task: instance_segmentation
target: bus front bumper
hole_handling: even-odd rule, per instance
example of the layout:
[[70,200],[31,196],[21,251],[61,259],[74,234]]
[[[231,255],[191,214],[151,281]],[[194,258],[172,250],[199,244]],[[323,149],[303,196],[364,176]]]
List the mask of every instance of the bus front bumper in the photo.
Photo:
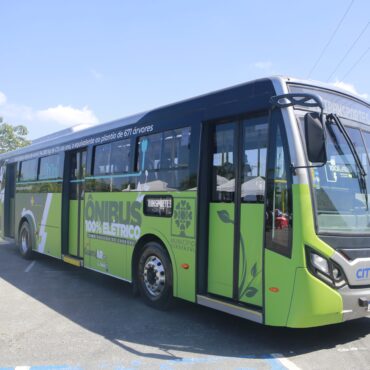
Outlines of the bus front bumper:
[[343,301],[343,310],[342,312],[344,321],[370,316],[370,288],[351,288],[346,286],[338,290],[338,292],[341,296]]

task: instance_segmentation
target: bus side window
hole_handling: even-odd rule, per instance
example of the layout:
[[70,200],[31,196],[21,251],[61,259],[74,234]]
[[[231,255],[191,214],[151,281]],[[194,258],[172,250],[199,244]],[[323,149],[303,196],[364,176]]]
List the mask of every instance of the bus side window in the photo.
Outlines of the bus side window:
[[190,139],[190,127],[171,130],[138,138],[137,145],[136,167],[135,168],[137,172],[141,172],[141,176],[135,179],[148,191],[185,190],[192,186],[189,177]]
[[63,158],[61,154],[55,154],[57,155],[53,155],[46,157],[40,158],[39,180],[54,179],[58,179],[63,177]]
[[[147,171],[151,172],[159,170],[161,167],[161,157],[162,149],[163,133],[140,137],[138,141],[138,149],[137,162],[136,167],[137,171]],[[142,143],[146,141],[146,149],[144,152],[142,149]],[[156,175],[152,173],[151,177],[156,177]]]
[[114,174],[125,173],[129,173],[130,157],[130,140],[129,139],[125,140],[122,140],[111,143],[111,149],[110,162],[111,172]]
[[217,125],[215,129],[213,141],[212,175],[212,202],[231,202],[234,200],[235,188],[235,175],[234,152],[234,138],[235,124],[233,123],[228,123]]
[[288,152],[285,134],[280,125],[275,120],[276,130],[274,130],[274,123],[272,129],[271,148],[269,157],[267,175],[267,194],[266,217],[266,247],[276,252],[291,257],[292,212],[291,201],[291,175],[289,169],[289,165]]
[[267,140],[268,142],[268,117],[265,116],[247,119],[243,121],[243,157],[241,177],[241,201],[247,203],[264,203],[265,192],[266,170]]
[[111,153],[111,143],[107,144],[99,145],[95,147],[94,158],[93,175],[95,176],[106,175],[110,173],[111,173],[110,163]]
[[184,168],[188,167],[189,163],[190,147],[189,142],[190,130],[188,127],[183,129],[178,129],[164,132],[164,137],[162,159],[162,168]]
[[5,178],[6,166],[5,162],[1,163],[0,164],[0,190],[3,186],[2,185],[4,182]]
[[37,180],[38,170],[38,159],[30,159],[32,160],[28,160],[21,162],[20,169],[19,177],[19,181],[33,181]]

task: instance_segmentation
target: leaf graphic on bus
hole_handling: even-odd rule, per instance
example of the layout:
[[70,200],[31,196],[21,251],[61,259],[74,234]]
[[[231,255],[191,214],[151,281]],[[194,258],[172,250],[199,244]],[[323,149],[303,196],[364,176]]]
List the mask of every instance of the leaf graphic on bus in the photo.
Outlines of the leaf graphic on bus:
[[233,223],[233,222],[230,218],[228,211],[224,210],[220,210],[222,211],[218,211],[217,213],[221,221],[225,223]]
[[249,297],[253,297],[258,291],[255,287],[248,287],[245,293],[246,296]]
[[257,263],[255,263],[252,268],[251,271],[251,273],[252,277],[256,277],[257,275]]

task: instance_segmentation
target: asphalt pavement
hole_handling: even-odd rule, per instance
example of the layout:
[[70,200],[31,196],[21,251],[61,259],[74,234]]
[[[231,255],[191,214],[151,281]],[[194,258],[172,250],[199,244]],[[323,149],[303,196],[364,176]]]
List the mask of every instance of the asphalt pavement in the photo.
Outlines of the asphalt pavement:
[[303,330],[267,327],[187,302],[178,300],[170,311],[158,311],[146,306],[138,297],[133,297],[130,284],[87,270],[71,266],[49,257],[39,256],[32,262],[21,258],[14,244],[0,241],[0,369],[44,370],[49,369],[124,369],[139,370],[144,369],[173,370],[182,369],[232,369],[236,370],[257,369],[370,369],[370,319],[366,318],[337,325]]

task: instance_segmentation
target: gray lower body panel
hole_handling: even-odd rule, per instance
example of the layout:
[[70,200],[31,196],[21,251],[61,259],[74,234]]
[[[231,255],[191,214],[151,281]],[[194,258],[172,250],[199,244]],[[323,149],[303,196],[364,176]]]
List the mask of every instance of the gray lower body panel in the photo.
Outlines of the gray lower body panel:
[[338,293],[342,296],[343,302],[343,320],[345,321],[365,317],[369,315],[368,307],[361,307],[359,303],[360,298],[366,299],[370,304],[370,288],[364,288],[352,289],[347,286],[338,290]]
[[236,305],[213,298],[207,296],[197,295],[197,303],[201,305],[205,306],[236,316],[250,320],[259,323],[263,323],[263,316],[262,312],[257,311],[253,310],[240,306]]

